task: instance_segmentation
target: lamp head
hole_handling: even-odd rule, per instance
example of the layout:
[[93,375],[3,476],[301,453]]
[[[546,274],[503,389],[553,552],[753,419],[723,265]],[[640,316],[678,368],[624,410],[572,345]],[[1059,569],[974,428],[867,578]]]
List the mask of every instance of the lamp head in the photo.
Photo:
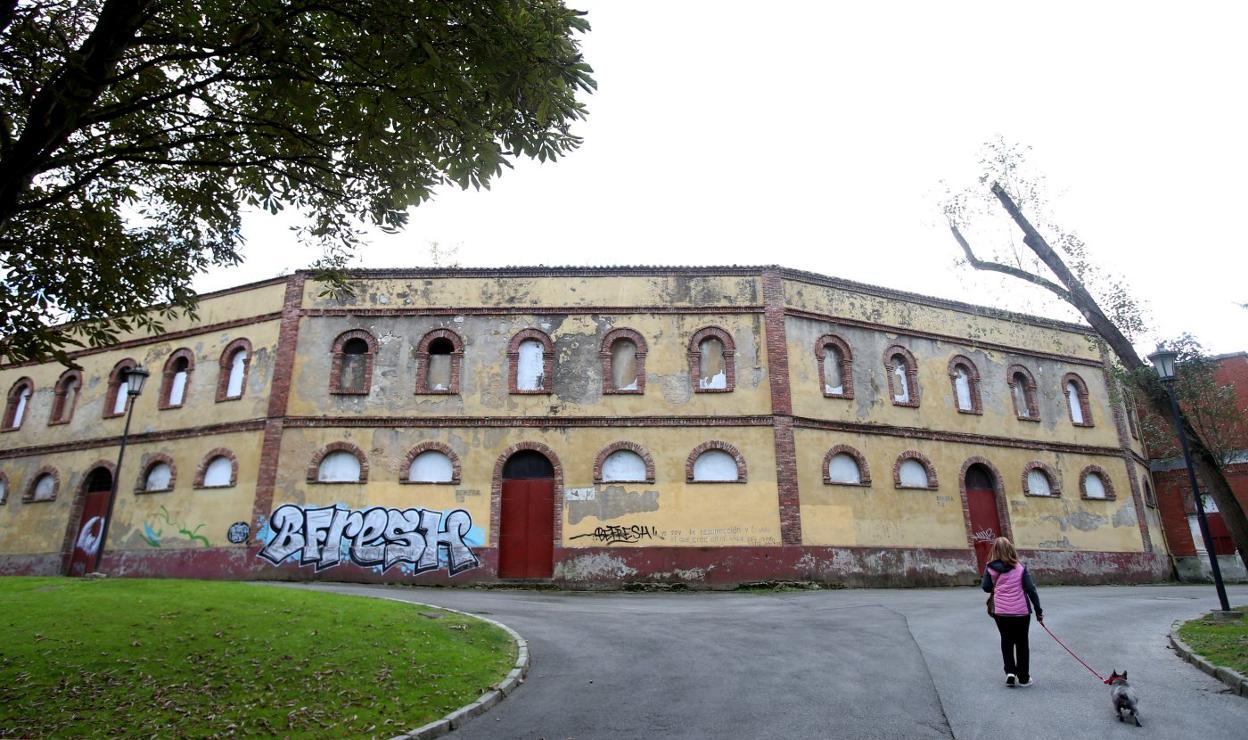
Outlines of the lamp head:
[[127,391],[130,396],[137,396],[141,394],[144,384],[150,373],[144,367],[139,366],[130,369],[126,375]]
[[1157,351],[1147,356],[1156,370],[1160,379],[1164,382],[1172,381],[1175,378],[1178,353],[1174,351],[1164,350],[1159,346]]

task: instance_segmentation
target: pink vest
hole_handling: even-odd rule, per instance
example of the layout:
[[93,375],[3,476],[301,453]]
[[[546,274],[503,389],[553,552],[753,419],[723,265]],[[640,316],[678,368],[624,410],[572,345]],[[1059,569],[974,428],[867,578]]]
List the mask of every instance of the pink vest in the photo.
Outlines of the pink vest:
[[1022,587],[1022,580],[1024,569],[1023,564],[1017,563],[1014,568],[1004,573],[999,573],[989,567],[988,571],[994,583],[994,596],[995,614],[1002,616],[1024,616],[1030,613],[1026,596]]

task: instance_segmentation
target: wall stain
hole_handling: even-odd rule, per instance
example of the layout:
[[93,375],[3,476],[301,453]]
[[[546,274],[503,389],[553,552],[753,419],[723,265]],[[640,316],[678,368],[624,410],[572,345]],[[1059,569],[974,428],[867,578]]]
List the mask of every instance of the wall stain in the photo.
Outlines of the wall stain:
[[628,491],[623,486],[612,485],[598,490],[592,500],[573,500],[565,502],[570,524],[574,525],[591,516],[603,521],[620,518],[629,514],[659,511],[659,492],[654,490],[641,492]]

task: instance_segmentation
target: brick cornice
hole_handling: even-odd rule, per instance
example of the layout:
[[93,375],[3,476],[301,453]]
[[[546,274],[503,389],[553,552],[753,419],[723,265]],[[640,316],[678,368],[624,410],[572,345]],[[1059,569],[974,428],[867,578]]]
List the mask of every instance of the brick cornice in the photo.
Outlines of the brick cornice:
[[[132,445],[239,432],[257,431],[264,428],[264,419],[247,420],[144,433],[131,433],[128,438],[128,445]],[[121,435],[103,437],[60,443],[11,448],[0,450],[0,459],[17,458],[35,455],[43,455],[115,446],[120,445]]]
[[603,427],[754,427],[769,426],[773,423],[770,415],[751,416],[648,416],[638,417],[592,416],[525,417],[513,416],[487,417],[444,416],[414,417],[401,416],[389,417],[365,416],[358,417],[328,416],[321,417],[295,416],[285,418],[285,426],[292,428],[439,428],[444,427],[467,428],[537,428],[541,429]]
[[970,433],[933,430],[925,428],[814,419],[807,417],[795,417],[795,424],[797,428],[911,438],[999,447],[1042,450],[1080,454],[1121,456],[1121,450],[1113,447],[992,436]]
[[383,308],[362,307],[358,308],[310,308],[301,310],[301,315],[308,317],[341,317],[356,316],[379,317],[469,316],[539,316],[571,314],[602,315],[688,314],[709,316],[764,313],[762,305],[709,305],[687,306],[660,305],[656,306],[601,306],[590,304],[565,306],[536,304],[523,306],[422,307],[418,308],[387,307]]

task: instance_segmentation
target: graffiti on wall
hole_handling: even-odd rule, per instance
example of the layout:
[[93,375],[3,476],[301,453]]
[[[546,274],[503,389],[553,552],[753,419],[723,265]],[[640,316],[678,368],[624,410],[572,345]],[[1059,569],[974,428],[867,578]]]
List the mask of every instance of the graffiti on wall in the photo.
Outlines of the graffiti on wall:
[[246,522],[236,522],[230,526],[227,532],[227,540],[233,544],[241,544],[247,542],[250,534],[250,525]]
[[639,542],[643,539],[648,539],[652,540],[656,537],[663,539],[656,527],[645,525],[607,525],[596,527],[592,532],[575,535],[568,539],[592,538],[596,543],[607,545],[623,543],[628,544]]
[[199,542],[205,547],[210,547],[210,541],[198,531],[205,526],[202,522],[190,530],[188,524],[173,521],[169,512],[163,504],[152,516],[152,521],[144,521],[142,536],[145,542],[151,547],[160,548],[164,533],[163,529],[156,529],[153,521],[163,520],[165,524],[176,528],[177,532],[194,542]]
[[312,507],[286,504],[273,511],[268,523],[269,533],[258,555],[275,566],[298,554],[300,566],[313,565],[316,573],[349,561],[359,566],[379,568],[382,573],[398,564],[405,573],[416,574],[435,570],[444,565],[452,576],[479,566],[480,562],[467,541],[473,528],[471,516],[460,508],[449,512],[416,508],[403,510],[381,507],[353,510],[340,506]]

